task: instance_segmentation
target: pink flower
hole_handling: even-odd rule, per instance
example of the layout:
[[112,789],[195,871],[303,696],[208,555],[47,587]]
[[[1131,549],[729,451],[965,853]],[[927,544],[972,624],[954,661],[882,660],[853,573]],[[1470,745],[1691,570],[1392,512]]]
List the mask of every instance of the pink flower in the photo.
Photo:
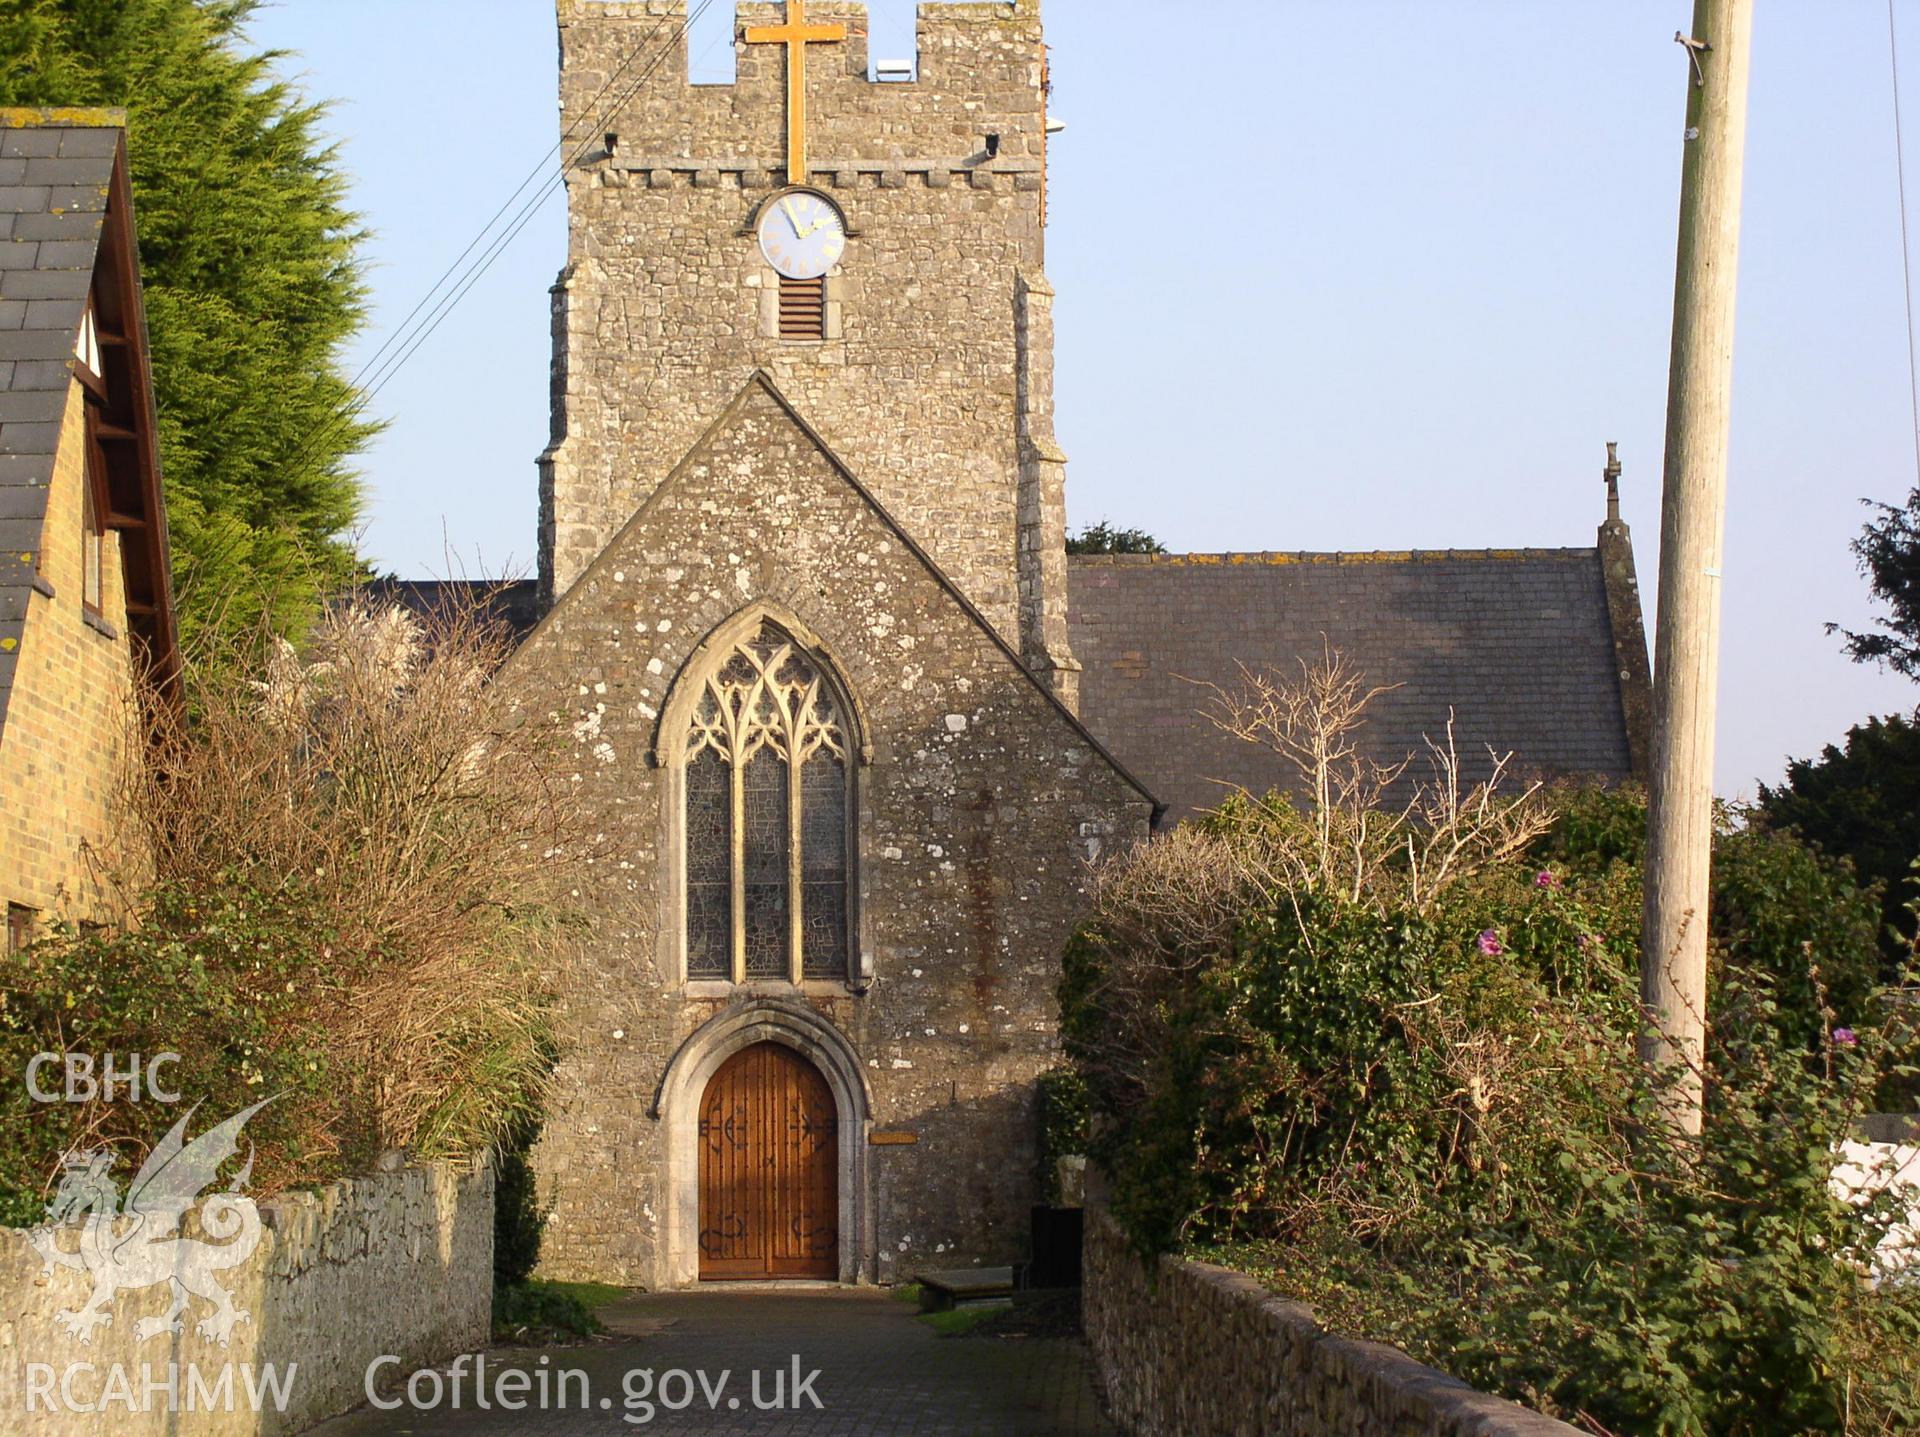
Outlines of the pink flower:
[[1852,1029],[1844,1027],[1839,1027],[1832,1030],[1831,1037],[1833,1042],[1836,1046],[1849,1047],[1857,1046],[1859,1041],[1857,1033]]
[[1534,883],[1537,888],[1546,889],[1558,889],[1561,885],[1561,880],[1556,874],[1550,871],[1541,871],[1536,876]]
[[1599,947],[1602,942],[1601,936],[1594,934],[1582,934],[1576,942],[1580,950],[1584,951]]
[[1487,956],[1500,956],[1505,951],[1496,930],[1489,929],[1478,934],[1477,943],[1480,952]]

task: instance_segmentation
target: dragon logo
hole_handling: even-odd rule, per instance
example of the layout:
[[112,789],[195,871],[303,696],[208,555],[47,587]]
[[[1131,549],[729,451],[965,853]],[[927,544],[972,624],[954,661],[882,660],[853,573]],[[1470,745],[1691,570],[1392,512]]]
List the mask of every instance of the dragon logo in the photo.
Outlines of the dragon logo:
[[[184,1135],[198,1105],[181,1118],[148,1156],[131,1183],[122,1209],[118,1186],[110,1176],[116,1153],[106,1147],[75,1153],[64,1160],[62,1180],[47,1210],[47,1221],[28,1234],[49,1275],[56,1265],[90,1274],[95,1286],[83,1307],[56,1315],[60,1327],[86,1345],[96,1328],[112,1325],[111,1307],[117,1292],[171,1283],[173,1301],[164,1316],[141,1319],[133,1327],[136,1340],[183,1332],[180,1318],[194,1294],[215,1308],[195,1325],[197,1333],[227,1346],[235,1326],[250,1316],[216,1280],[216,1274],[248,1260],[260,1241],[263,1226],[255,1203],[240,1194],[252,1172],[253,1152],[226,1190],[209,1196],[201,1206],[199,1225],[210,1241],[179,1236],[183,1218],[216,1179],[219,1167],[238,1152],[239,1136],[247,1123],[271,1098],[232,1116],[189,1142]],[[80,1231],[76,1251],[60,1248],[59,1233],[76,1228]]]

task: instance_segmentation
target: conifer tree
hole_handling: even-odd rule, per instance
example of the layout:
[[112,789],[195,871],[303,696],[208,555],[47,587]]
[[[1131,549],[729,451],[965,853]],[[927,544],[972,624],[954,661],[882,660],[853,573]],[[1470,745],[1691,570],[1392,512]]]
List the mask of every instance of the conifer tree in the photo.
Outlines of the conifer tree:
[[1827,745],[1817,759],[1791,761],[1779,788],[1761,785],[1758,808],[1772,826],[1793,829],[1831,854],[1851,859],[1862,883],[1879,883],[1890,965],[1909,956],[1915,929],[1914,914],[1916,864],[1920,862],[1920,715],[1895,715],[1873,718],[1849,729],[1843,745]]
[[1906,677],[1920,681],[1920,488],[1915,488],[1902,506],[1866,501],[1876,516],[1852,545],[1861,570],[1868,579],[1875,597],[1890,611],[1885,617],[1876,617],[1870,630],[1856,633],[1829,623],[1828,631],[1844,634],[1848,654],[1857,662],[1881,664]]
[[355,570],[350,532],[361,500],[351,460],[375,427],[354,418],[354,391],[335,363],[364,316],[364,290],[355,251],[362,236],[331,146],[319,133],[325,107],[310,103],[274,74],[275,53],[251,50],[244,27],[256,0],[0,0],[0,105],[121,105],[129,111],[129,145],[176,581],[184,637],[249,625],[264,616],[283,632],[301,631],[324,594],[340,586]]

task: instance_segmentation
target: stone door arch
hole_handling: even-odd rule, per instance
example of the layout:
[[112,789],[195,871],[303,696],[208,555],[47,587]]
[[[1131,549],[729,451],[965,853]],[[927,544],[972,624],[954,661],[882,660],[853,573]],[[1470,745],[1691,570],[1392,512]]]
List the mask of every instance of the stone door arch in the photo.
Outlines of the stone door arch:
[[701,1119],[711,1083],[732,1057],[760,1044],[778,1044],[809,1064],[830,1095],[834,1127],[832,1170],[837,1217],[832,1276],[847,1283],[873,1280],[874,1252],[867,1137],[871,1123],[871,1103],[859,1060],[845,1036],[805,1004],[773,999],[735,1007],[711,1019],[685,1041],[670,1062],[659,1086],[655,1112],[666,1128],[667,1178],[660,1286],[688,1286],[701,1280]]

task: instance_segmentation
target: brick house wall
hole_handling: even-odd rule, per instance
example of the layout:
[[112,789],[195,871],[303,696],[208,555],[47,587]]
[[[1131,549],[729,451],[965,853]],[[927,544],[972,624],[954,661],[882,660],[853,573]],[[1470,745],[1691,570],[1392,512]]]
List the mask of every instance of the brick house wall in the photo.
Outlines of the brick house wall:
[[[139,712],[147,693],[163,706],[177,703],[179,670],[145,322],[138,267],[123,110],[0,107],[0,900],[8,909],[8,942],[26,941],[50,918],[107,921],[116,915],[106,881],[139,861],[119,812],[125,777],[159,711]],[[89,544],[98,545],[98,574],[88,576]]]
[[98,882],[117,828],[116,803],[132,736],[133,662],[118,533],[104,536],[101,617],[86,615],[82,603],[83,486],[85,473],[84,396],[79,381],[71,382],[49,487],[39,571],[42,586],[30,592],[4,730],[0,730],[0,900],[31,909],[41,918],[104,918],[107,899]]

